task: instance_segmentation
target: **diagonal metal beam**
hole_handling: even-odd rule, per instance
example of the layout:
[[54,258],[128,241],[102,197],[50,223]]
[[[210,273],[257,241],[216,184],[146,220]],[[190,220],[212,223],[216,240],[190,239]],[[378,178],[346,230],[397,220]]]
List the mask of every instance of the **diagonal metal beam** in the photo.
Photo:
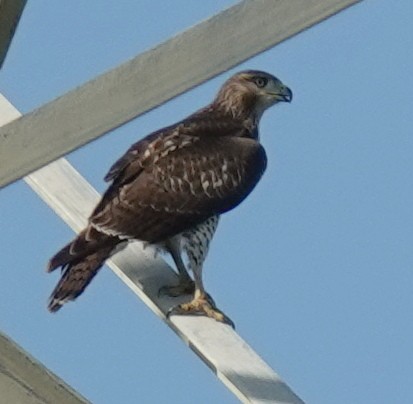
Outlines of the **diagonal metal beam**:
[[14,181],[153,108],[214,76],[267,49],[361,0],[245,0],[226,10],[104,74],[0,129],[0,188]]
[[33,404],[48,403],[71,404],[89,404],[91,403],[82,397],[69,386],[9,338],[0,332],[0,381],[1,403],[8,403]]
[[8,50],[24,8],[26,4],[27,0],[0,0],[0,69],[3,64]]
[[[183,301],[165,297],[159,298],[158,291],[162,285],[177,283],[176,276],[163,260],[156,256],[151,248],[145,248],[139,243],[135,243],[106,262],[108,265],[144,303],[176,333],[241,401],[250,403],[303,404],[302,401],[232,328],[205,317],[173,316],[168,320],[165,315],[170,307]],[[25,177],[25,181],[64,221],[77,232],[85,226],[88,216],[99,198],[99,194],[93,188],[65,159],[60,159]],[[18,117],[19,113],[0,93],[0,125]]]

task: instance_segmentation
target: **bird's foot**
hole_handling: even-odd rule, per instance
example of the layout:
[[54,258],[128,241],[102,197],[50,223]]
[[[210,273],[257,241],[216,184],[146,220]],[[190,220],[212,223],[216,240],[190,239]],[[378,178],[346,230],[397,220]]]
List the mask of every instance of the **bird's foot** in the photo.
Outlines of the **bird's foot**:
[[204,315],[215,320],[229,325],[235,329],[235,326],[232,320],[216,307],[215,303],[211,297],[207,294],[194,298],[190,303],[186,303],[173,307],[168,311],[167,315],[168,319],[170,316],[175,314],[180,315]]
[[176,297],[189,294],[193,294],[195,290],[195,286],[194,282],[190,279],[187,280],[183,281],[182,281],[177,285],[170,285],[161,287],[158,291],[158,296],[165,296]]

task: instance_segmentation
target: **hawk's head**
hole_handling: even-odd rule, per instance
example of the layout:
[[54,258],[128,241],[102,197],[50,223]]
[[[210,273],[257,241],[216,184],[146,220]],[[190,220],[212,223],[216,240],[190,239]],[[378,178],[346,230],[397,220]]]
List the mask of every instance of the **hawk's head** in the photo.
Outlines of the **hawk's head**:
[[248,117],[252,115],[259,119],[264,111],[271,106],[281,101],[287,102],[291,102],[292,98],[292,91],[278,79],[270,74],[262,71],[249,70],[237,73],[224,83],[217,96],[214,102],[215,105],[230,113],[235,117]]

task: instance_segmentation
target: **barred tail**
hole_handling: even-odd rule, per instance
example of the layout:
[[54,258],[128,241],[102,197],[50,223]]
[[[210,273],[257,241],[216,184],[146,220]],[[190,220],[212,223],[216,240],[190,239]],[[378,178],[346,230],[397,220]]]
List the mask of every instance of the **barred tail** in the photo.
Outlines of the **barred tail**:
[[50,260],[47,271],[50,272],[59,267],[62,267],[62,276],[50,297],[48,308],[51,312],[56,312],[68,301],[73,300],[81,294],[102,266],[107,258],[108,259],[120,241],[117,237],[112,237],[99,232],[89,226],[77,236],[75,240],[64,247],[54,256]]
[[63,269],[63,274],[57,285],[50,296],[48,308],[51,312],[56,312],[68,301],[76,299],[85,289],[90,282],[97,273],[111,253],[113,246],[110,246],[89,255],[77,261],[72,262],[66,265]]

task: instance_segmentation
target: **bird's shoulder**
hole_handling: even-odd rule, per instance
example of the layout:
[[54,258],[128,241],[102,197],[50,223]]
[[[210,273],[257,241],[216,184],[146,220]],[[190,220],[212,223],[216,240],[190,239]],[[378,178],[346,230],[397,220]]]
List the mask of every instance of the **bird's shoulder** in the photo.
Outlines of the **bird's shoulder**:
[[177,123],[158,130],[148,135],[131,146],[122,157],[119,158],[111,167],[105,177],[105,181],[116,183],[119,185],[129,181],[138,175],[148,166],[159,163],[162,159],[172,153],[178,154],[179,151],[190,152],[192,146],[201,143],[207,153],[208,146],[216,143],[220,143],[219,139],[223,137],[255,137],[256,128],[252,128],[247,124],[211,110],[205,108],[182,120]]
[[[242,122],[211,114],[196,114],[176,124],[153,133],[135,144],[113,165],[106,178],[112,182],[93,212],[89,220],[109,233],[148,240],[160,240],[187,228],[215,214],[219,214],[231,209],[240,203],[252,190],[259,180],[265,169],[266,159],[265,151],[258,141],[252,136],[250,128]],[[161,227],[152,228],[151,235],[147,234],[142,223],[150,223],[153,218]],[[140,233],[136,233],[136,221],[141,224]]]

